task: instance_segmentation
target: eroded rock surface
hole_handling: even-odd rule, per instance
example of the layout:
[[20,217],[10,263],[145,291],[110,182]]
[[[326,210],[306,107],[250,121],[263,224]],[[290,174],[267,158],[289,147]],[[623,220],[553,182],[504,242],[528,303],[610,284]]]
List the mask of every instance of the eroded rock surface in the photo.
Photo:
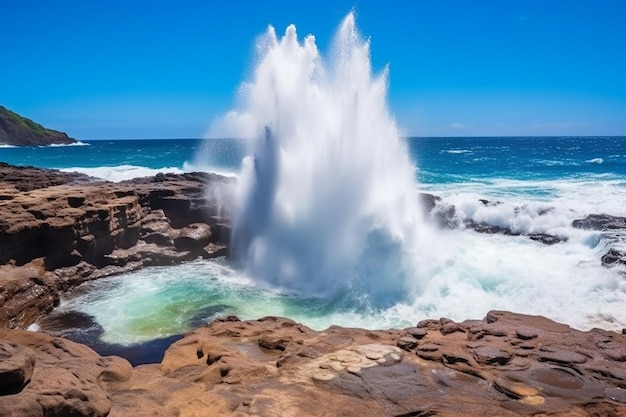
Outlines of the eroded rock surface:
[[166,265],[202,257],[225,256],[229,239],[229,194],[233,180],[206,173],[164,174],[117,183],[99,181],[80,174],[4,165],[0,169],[0,326],[23,327],[35,321],[40,314],[50,310],[58,301],[61,292],[85,281],[135,269],[148,265]]
[[[65,407],[76,415],[143,416],[437,416],[626,416],[626,335],[600,330],[581,332],[541,317],[493,311],[484,319],[458,323],[445,319],[424,321],[409,329],[374,331],[333,327],[323,331],[315,331],[288,319],[271,317],[253,321],[240,321],[234,317],[223,318],[198,329],[170,346],[161,364],[139,366],[133,369],[123,359],[100,357],[86,347],[58,338],[15,330],[0,330],[1,343],[29,349],[36,357],[32,379],[19,392],[0,396],[0,409],[7,415],[44,415],[18,413],[37,403],[59,410]],[[48,390],[42,389],[43,380],[37,376],[47,374]]]
[[[38,333],[21,330],[0,329],[0,370],[6,362],[13,364],[27,362],[22,367],[24,372],[28,371],[30,377],[19,386],[15,386],[10,391],[0,387],[0,415],[10,417],[85,416],[96,417],[109,415],[112,406],[107,386],[112,383],[127,380],[134,371],[128,362],[118,357],[102,357],[87,347],[61,338],[55,338]],[[1,346],[11,345],[10,351],[3,350]],[[23,361],[25,351],[27,360]]]

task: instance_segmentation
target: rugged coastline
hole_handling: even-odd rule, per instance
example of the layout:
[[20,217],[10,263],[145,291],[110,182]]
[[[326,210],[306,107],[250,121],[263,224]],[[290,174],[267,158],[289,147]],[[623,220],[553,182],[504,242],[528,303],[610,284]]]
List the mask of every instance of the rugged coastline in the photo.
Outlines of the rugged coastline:
[[[438,416],[499,415],[626,416],[626,335],[597,329],[585,333],[540,317],[492,311],[483,319],[456,323],[446,319],[424,321],[409,329],[372,331],[334,327],[318,332],[287,319],[271,318],[243,322],[229,316],[195,330],[171,345],[161,363],[132,367],[124,358],[101,356],[85,346],[58,337],[21,330],[54,307],[63,292],[85,281],[153,265],[168,265],[197,258],[227,255],[230,231],[228,206],[233,180],[208,173],[168,174],[116,183],[104,182],[84,175],[0,164],[0,414],[10,416],[78,415],[83,416],[164,415],[341,415]],[[453,208],[434,195],[421,196],[428,216],[442,227],[467,227],[483,233],[513,233],[484,225],[458,222]],[[609,216],[591,216],[577,221],[577,227],[604,231],[608,242],[621,242],[626,219]],[[625,257],[618,246],[607,245],[605,267],[623,266]],[[527,236],[547,244],[557,244],[559,236]]]
[[226,209],[220,205],[228,199],[228,185],[233,180],[211,174],[194,173],[177,175],[167,174],[117,183],[110,183],[88,177],[82,174],[0,164],[0,283],[0,327],[26,327],[57,304],[61,292],[86,281],[136,269],[149,265],[168,265],[200,257],[222,256],[226,253],[229,234]]

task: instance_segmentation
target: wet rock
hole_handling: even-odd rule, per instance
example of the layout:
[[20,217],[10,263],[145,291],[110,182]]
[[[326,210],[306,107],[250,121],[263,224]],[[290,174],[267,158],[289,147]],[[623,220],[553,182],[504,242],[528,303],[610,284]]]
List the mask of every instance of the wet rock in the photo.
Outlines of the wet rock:
[[606,214],[590,214],[584,218],[575,220],[571,223],[573,227],[582,229],[603,231],[606,230],[617,230],[626,229],[626,217],[613,216]]
[[552,245],[563,242],[567,241],[567,239],[559,236],[551,235],[543,233],[533,233],[526,235],[532,240],[537,241],[542,243],[546,245]]
[[510,228],[497,225],[492,225],[485,222],[477,222],[472,219],[466,219],[464,222],[465,227],[480,233],[493,234],[501,234],[509,236],[526,236],[532,240],[540,242],[547,245],[551,245],[567,241],[567,238],[545,233],[533,233],[525,234],[514,231]]
[[608,267],[612,267],[618,265],[626,266],[626,254],[624,251],[614,248],[610,248],[601,258],[602,265]]
[[444,202],[441,197],[426,193],[420,193],[418,196],[426,218],[441,228],[448,229],[459,228],[460,222],[456,215],[456,210],[454,205]]

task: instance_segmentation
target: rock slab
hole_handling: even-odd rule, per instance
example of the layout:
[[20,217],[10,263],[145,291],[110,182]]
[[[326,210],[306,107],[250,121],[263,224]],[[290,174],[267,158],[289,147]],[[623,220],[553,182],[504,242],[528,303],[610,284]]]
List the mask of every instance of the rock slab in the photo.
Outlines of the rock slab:
[[23,363],[23,351],[33,352],[35,359],[31,380],[18,392],[0,394],[0,414],[11,416],[33,415],[112,416],[337,416],[441,416],[445,417],[498,416],[626,416],[626,335],[600,330],[582,332],[544,318],[492,310],[484,319],[457,323],[446,319],[425,321],[405,330],[378,330],[350,329],[334,326],[322,331],[315,331],[289,319],[270,317],[252,321],[241,321],[235,317],[224,317],[190,333],[170,346],[160,364],[131,367],[125,360],[114,357],[101,357],[82,345],[37,333],[0,328],[0,346],[9,346],[4,355],[13,363]]

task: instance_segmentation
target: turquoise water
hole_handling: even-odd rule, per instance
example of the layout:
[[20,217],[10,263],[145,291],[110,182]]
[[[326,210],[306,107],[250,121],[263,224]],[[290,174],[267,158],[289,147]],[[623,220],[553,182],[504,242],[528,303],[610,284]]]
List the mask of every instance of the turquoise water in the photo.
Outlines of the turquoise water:
[[[407,138],[410,155],[416,166],[415,189],[406,192],[426,191],[442,196],[445,202],[456,205],[458,217],[508,227],[521,233],[544,232],[569,238],[566,243],[546,246],[521,236],[485,235],[462,229],[437,232],[429,236],[432,253],[420,262],[427,266],[428,276],[415,277],[416,285],[412,293],[399,303],[381,308],[366,308],[344,299],[326,299],[285,289],[259,281],[234,267],[227,260],[197,261],[174,267],[153,268],[88,284],[75,293],[66,295],[57,311],[80,311],[91,315],[104,328],[103,341],[129,344],[168,336],[186,331],[220,314],[236,314],[244,318],[279,315],[291,317],[315,328],[336,324],[374,328],[407,326],[427,317],[448,317],[458,320],[483,317],[489,309],[503,309],[547,316],[583,329],[594,327],[626,328],[626,281],[618,270],[601,267],[600,259],[603,248],[598,246],[599,233],[572,229],[571,221],[591,213],[626,216],[626,137],[508,137],[502,138]],[[205,170],[237,175],[247,148],[241,140],[193,140],[92,141],[82,146],[35,148],[0,148],[0,162],[79,171],[114,181],[163,171],[174,172]],[[484,206],[479,198],[502,202],[496,206]]]

